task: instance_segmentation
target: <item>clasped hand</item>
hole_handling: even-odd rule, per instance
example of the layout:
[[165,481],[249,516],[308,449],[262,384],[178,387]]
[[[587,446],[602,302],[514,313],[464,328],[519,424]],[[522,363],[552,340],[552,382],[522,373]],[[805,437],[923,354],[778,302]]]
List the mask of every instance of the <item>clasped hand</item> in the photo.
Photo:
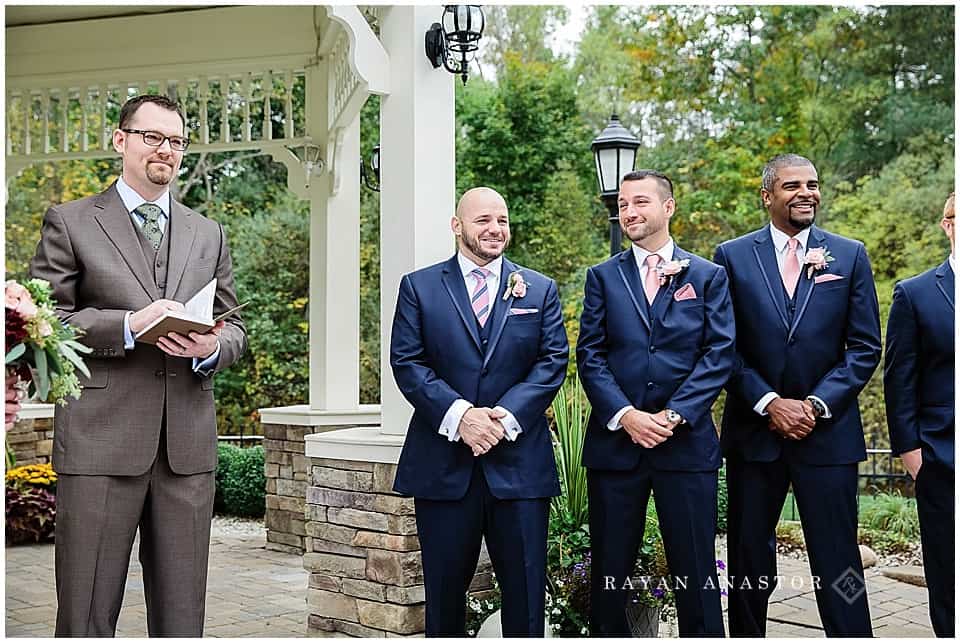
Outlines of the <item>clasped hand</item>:
[[[167,354],[176,357],[204,359],[213,354],[216,349],[220,333],[225,324],[221,320],[207,333],[190,332],[186,337],[178,333],[173,332],[164,337],[158,338],[156,346]],[[166,299],[159,299],[142,309],[133,313],[130,317],[129,324],[130,330],[135,334],[141,331],[168,311],[181,311],[185,309],[182,303]]]
[[807,400],[801,400],[782,398],[776,398],[767,405],[766,410],[769,416],[769,428],[785,438],[793,440],[800,440],[806,437],[816,426],[816,417],[812,404]]
[[466,411],[461,419],[458,429],[463,442],[471,448],[474,456],[478,456],[487,452],[505,436],[505,430],[499,420],[507,414],[500,410],[483,407],[472,407]]
[[653,414],[631,408],[621,417],[620,423],[630,436],[633,442],[645,448],[652,448],[671,437],[676,424],[670,422],[666,419],[664,410]]

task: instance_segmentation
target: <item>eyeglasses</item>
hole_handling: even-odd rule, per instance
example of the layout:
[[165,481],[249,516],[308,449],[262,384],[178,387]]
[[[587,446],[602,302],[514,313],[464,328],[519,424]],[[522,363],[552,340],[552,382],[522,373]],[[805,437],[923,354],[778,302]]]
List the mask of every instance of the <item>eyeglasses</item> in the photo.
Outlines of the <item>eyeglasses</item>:
[[188,138],[177,136],[165,136],[160,132],[135,129],[122,129],[121,131],[128,133],[141,135],[145,144],[152,147],[160,147],[165,141],[169,141],[171,150],[180,152],[185,151],[188,147],[190,142]]

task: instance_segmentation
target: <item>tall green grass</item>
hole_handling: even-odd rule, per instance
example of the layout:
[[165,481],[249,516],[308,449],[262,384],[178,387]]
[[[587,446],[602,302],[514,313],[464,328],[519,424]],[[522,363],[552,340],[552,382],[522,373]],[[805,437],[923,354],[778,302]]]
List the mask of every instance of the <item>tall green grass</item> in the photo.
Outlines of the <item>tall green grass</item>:
[[586,470],[582,465],[582,451],[590,408],[584,394],[578,377],[573,376],[560,389],[552,404],[555,427],[553,446],[561,487],[561,495],[552,500],[553,512],[566,513],[575,525],[586,524],[588,517],[587,487]]

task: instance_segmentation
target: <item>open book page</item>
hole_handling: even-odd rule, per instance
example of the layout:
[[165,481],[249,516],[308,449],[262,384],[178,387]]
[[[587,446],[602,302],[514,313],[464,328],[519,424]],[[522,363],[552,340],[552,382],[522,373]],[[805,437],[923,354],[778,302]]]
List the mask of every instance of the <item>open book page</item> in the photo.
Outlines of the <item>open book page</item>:
[[213,317],[214,299],[218,280],[214,278],[191,298],[184,305],[188,318],[194,318],[200,321],[212,321]]

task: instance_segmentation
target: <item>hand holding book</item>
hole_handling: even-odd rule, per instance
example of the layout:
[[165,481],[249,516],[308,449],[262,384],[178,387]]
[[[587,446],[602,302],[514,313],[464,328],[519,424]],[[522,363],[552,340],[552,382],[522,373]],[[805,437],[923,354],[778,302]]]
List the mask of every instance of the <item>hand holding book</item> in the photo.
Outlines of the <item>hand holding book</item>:
[[185,347],[185,342],[176,339],[190,341],[191,333],[206,334],[223,325],[222,320],[246,306],[245,303],[224,312],[213,318],[213,307],[217,281],[215,277],[185,304],[165,299],[158,300],[131,316],[130,327],[135,336],[136,341],[153,344],[165,348],[157,341],[161,338],[167,338],[166,348],[173,349],[166,351],[171,354],[182,354],[178,350]]

